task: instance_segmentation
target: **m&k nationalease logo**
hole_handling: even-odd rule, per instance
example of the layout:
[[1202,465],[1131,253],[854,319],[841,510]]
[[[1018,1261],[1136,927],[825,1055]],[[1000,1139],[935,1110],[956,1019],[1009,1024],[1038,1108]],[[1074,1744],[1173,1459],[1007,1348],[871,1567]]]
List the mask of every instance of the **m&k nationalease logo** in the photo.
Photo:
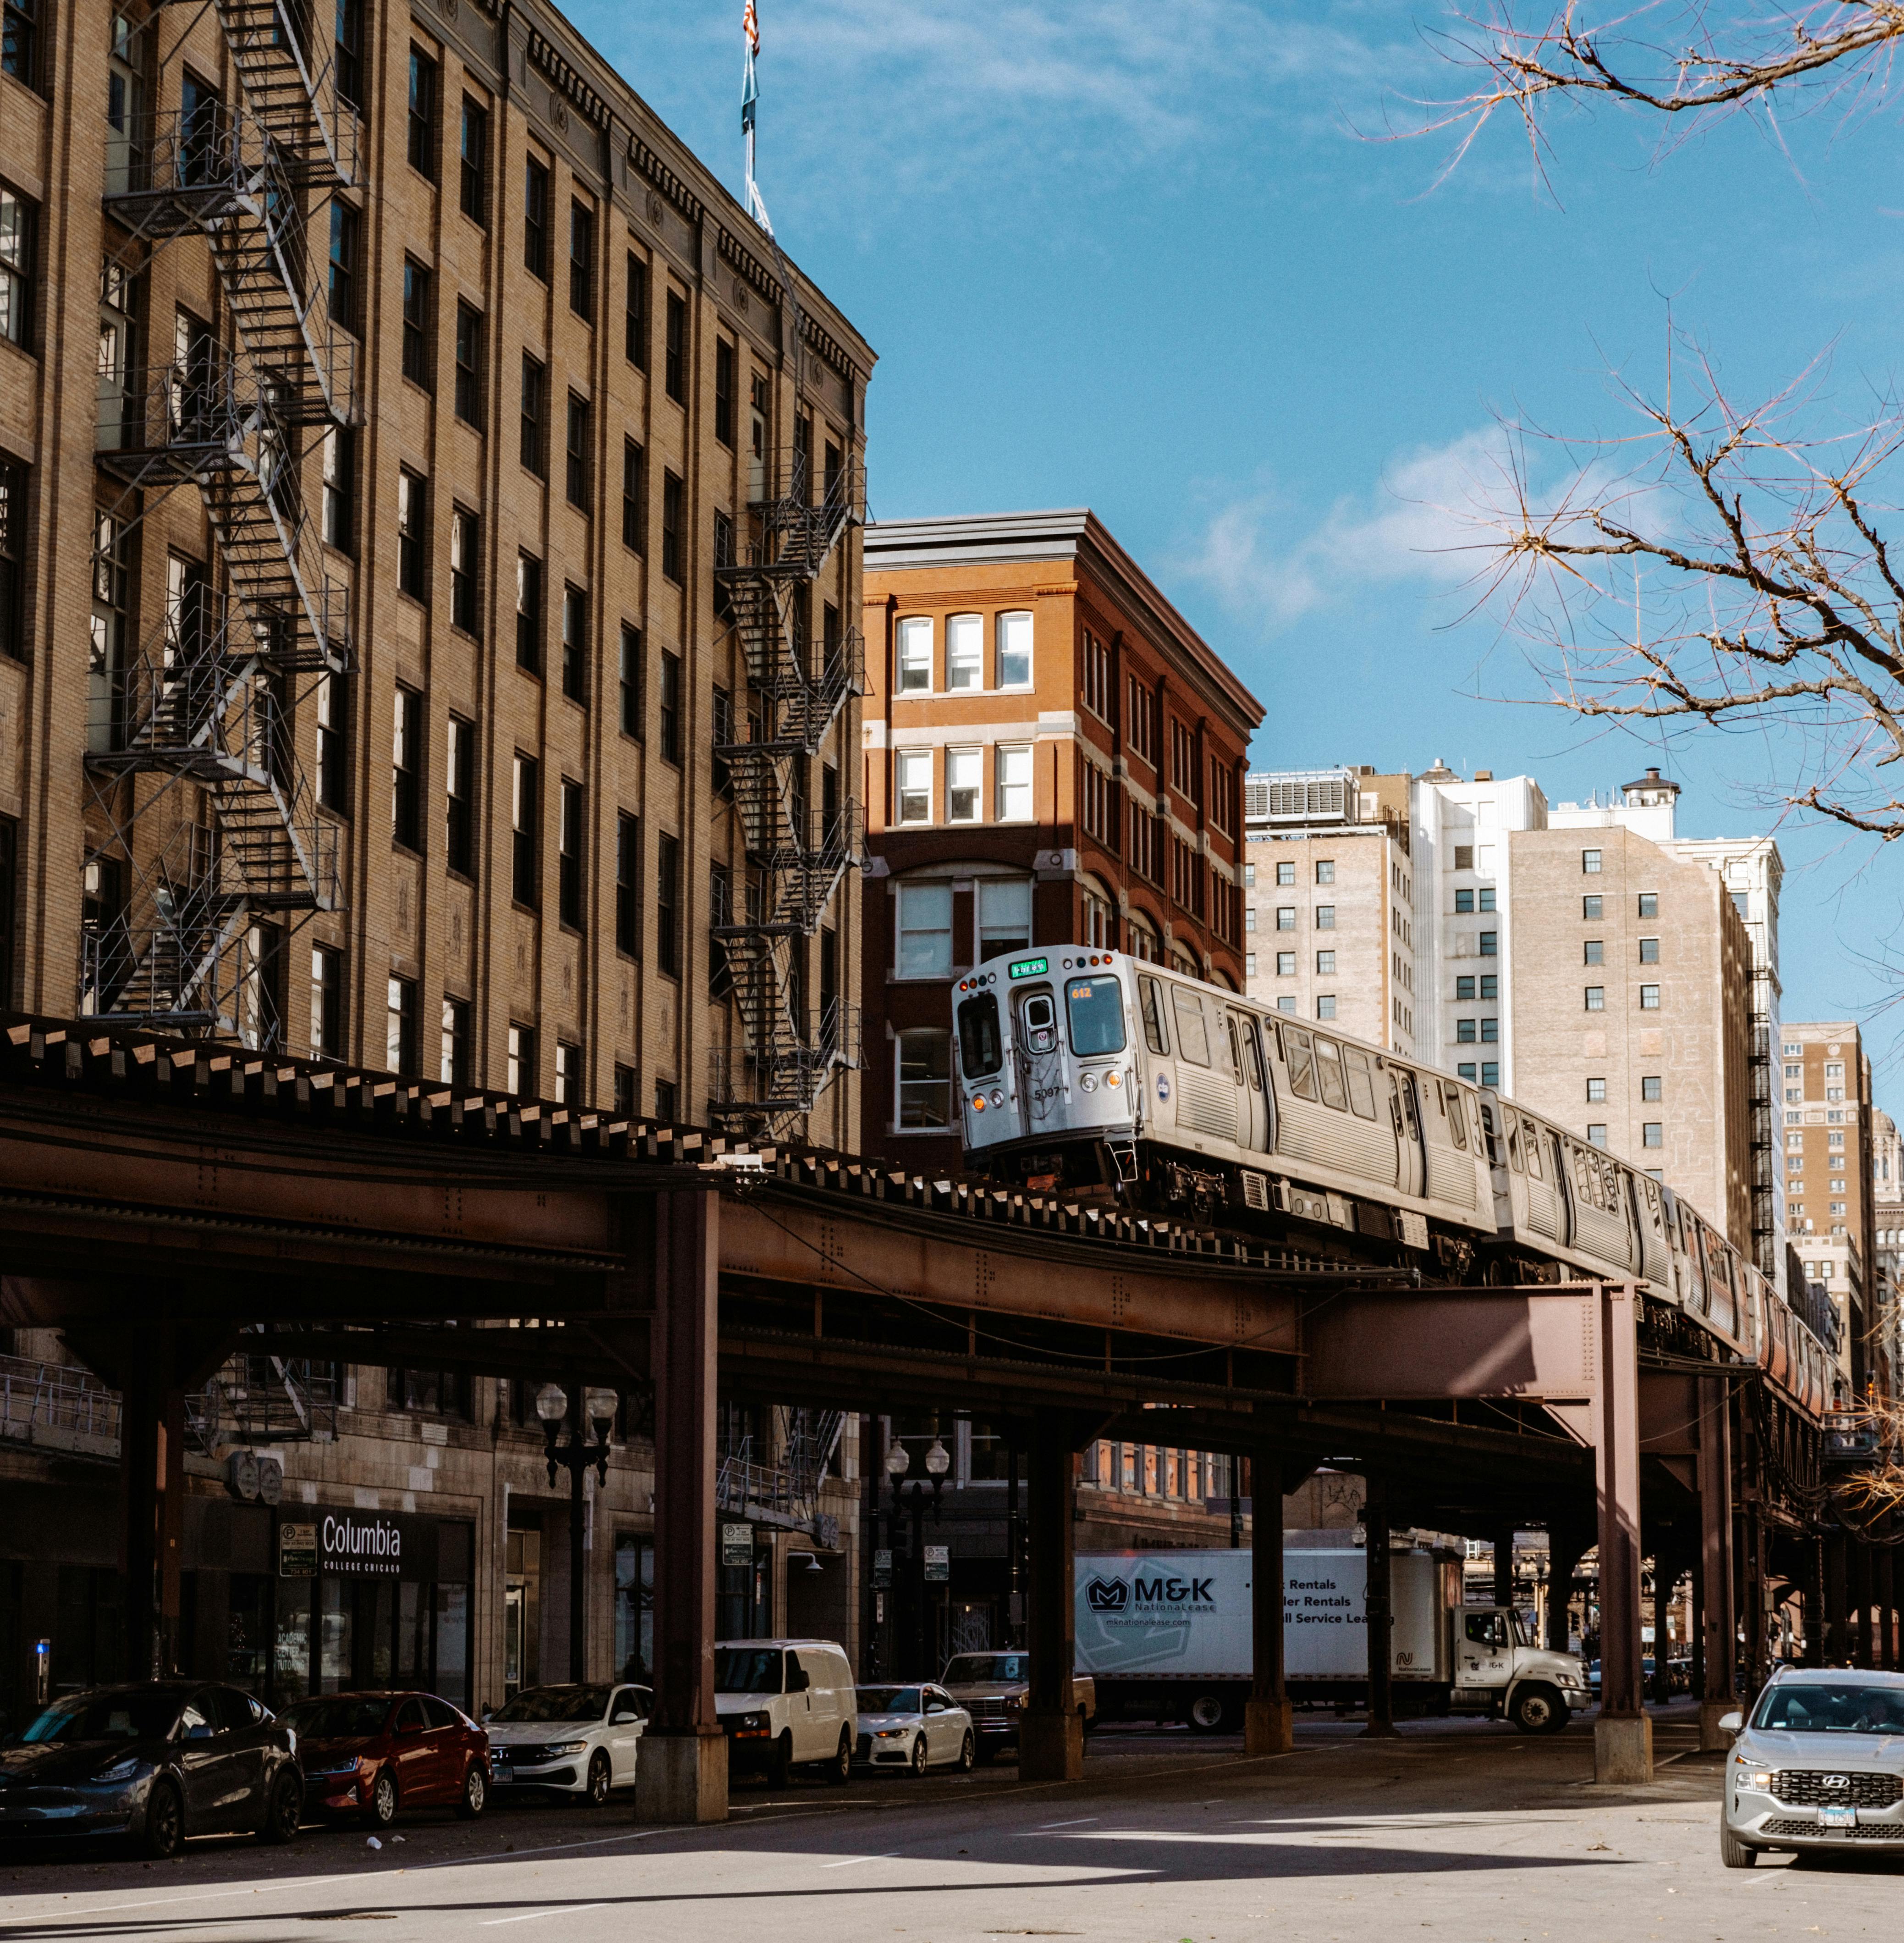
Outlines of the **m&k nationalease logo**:
[[1121,1612],[1127,1607],[1130,1589],[1124,1581],[1095,1576],[1086,1585],[1087,1604],[1093,1612]]

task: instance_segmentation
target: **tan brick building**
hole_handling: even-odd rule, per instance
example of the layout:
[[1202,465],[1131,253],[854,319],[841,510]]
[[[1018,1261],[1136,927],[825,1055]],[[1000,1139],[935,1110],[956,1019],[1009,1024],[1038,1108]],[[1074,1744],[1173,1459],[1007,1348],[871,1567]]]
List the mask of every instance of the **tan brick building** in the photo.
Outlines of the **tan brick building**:
[[1618,826],[1516,830],[1507,838],[1516,936],[1505,975],[1511,979],[1516,1028],[1513,1091],[1516,1099],[1651,1172],[1683,1194],[1749,1253],[1751,1217],[1747,1068],[1752,962],[1750,941],[1721,877],[1700,862],[1681,862],[1635,831]]
[[[687,1118],[817,1097],[817,1137],[852,1143],[854,1087],[826,1084],[853,1058],[857,517],[869,347],[820,291],[797,280],[715,178],[555,13],[342,0],[307,51],[252,32],[236,9],[154,9],[143,24],[85,0],[16,37],[0,86],[0,230],[10,238],[0,339],[0,494],[5,499],[0,803],[8,872],[6,996],[39,1011],[124,1016],[397,1069],[415,1079]],[[274,182],[268,219],[243,192],[248,169]]]

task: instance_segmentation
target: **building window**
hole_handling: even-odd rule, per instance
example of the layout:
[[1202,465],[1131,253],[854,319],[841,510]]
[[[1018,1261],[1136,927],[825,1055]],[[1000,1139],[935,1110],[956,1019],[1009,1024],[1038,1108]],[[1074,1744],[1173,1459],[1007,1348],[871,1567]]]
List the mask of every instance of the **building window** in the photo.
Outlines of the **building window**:
[[624,355],[627,362],[639,370],[647,369],[647,265],[631,250],[627,254],[627,282],[624,313]]
[[1604,1123],[1590,1123],[1587,1128],[1587,1138],[1590,1143],[1603,1149],[1607,1146],[1607,1128]]
[[931,823],[932,754],[929,748],[902,750],[894,753],[894,790],[898,823],[923,824]]
[[950,1125],[951,1066],[950,1033],[942,1028],[910,1030],[900,1033],[897,1042],[898,1125],[901,1129],[942,1131]]
[[664,388],[668,396],[678,403],[685,404],[685,372],[686,348],[687,305],[684,297],[671,289],[667,292],[665,308],[665,337]]
[[1598,894],[1584,896],[1582,899],[1582,916],[1584,921],[1599,921],[1602,918],[1602,898]]
[[448,719],[446,758],[446,862],[449,870],[468,878],[474,876],[475,732],[472,723],[452,713]]
[[1654,1122],[1644,1123],[1642,1128],[1642,1144],[1645,1148],[1657,1149],[1663,1148],[1663,1123]]
[[1317,996],[1316,1017],[1320,1021],[1333,1021],[1336,1017],[1336,999],[1334,995],[1324,994]]
[[563,625],[562,687],[566,697],[585,706],[587,699],[588,616],[588,595],[581,589],[569,584],[565,587]]
[[978,615],[958,615],[946,620],[946,686],[948,692],[976,691],[983,687],[983,621]]
[[[331,201],[331,229],[328,285],[328,306],[330,321],[354,335],[357,332],[357,274],[360,259],[361,219],[359,213],[339,196]],[[0,263],[5,263],[8,192],[0,189]],[[5,308],[3,281],[0,281],[0,330],[4,330]]]
[[591,510],[590,488],[591,410],[588,402],[572,392],[568,397],[566,453],[566,495],[569,503],[586,513]]
[[1298,1001],[1292,996],[1284,996],[1276,999],[1276,1008],[1279,1012],[1293,1014],[1298,1011]]
[[1639,1006],[1642,1010],[1659,1009],[1660,988],[1657,984],[1642,984],[1639,991]]
[[1657,893],[1647,892],[1638,894],[1638,916],[1642,919],[1652,919],[1658,916],[1658,899]]
[[459,299],[457,305],[455,324],[454,409],[458,419],[480,430],[483,424],[483,314]]
[[1316,954],[1316,970],[1318,975],[1332,975],[1335,969],[1335,953],[1332,950],[1319,950]]
[[1296,972],[1296,954],[1292,950],[1277,953],[1277,975],[1280,977],[1294,977]]
[[1498,975],[1481,975],[1479,980],[1479,996],[1484,1001],[1497,999],[1498,996]]
[[1473,1018],[1463,1018],[1456,1021],[1456,1042],[1461,1044],[1476,1043],[1476,1022]]
[[624,438],[622,481],[622,537],[624,545],[639,555],[645,551],[642,497],[644,450],[636,441]]
[[1491,886],[1482,886],[1477,890],[1478,910],[1484,913],[1494,912],[1497,908],[1495,887]]
[[550,176],[548,167],[532,156],[526,159],[524,210],[524,266],[532,275],[546,283],[548,276]]
[[30,88],[38,87],[38,52],[37,35],[38,0],[4,0],[4,29],[0,30],[0,69]]
[[1455,997],[1458,1001],[1473,1001],[1476,996],[1476,981],[1472,975],[1458,976],[1455,981]]
[[1597,874],[1602,871],[1602,852],[1597,849],[1584,850],[1582,853],[1582,873],[1587,874]]
[[1604,944],[1602,940],[1587,940],[1584,942],[1584,962],[1589,965],[1602,965],[1604,962]]
[[342,815],[348,808],[348,773],[345,677],[327,671],[320,677],[317,686],[317,789],[320,804]]
[[1029,746],[998,747],[995,750],[998,820],[1001,821],[1030,821],[1033,817],[1032,750]]
[[557,1040],[555,1054],[555,1100],[556,1103],[578,1107],[582,1103],[581,1077],[582,1061],[581,1048],[570,1042]]
[[901,883],[897,888],[897,911],[896,976],[901,979],[943,979],[950,978],[952,964],[952,924],[953,893],[946,882]]
[[558,914],[561,924],[578,932],[583,928],[584,794],[581,784],[564,779],[560,784],[558,864]]
[[1028,877],[980,879],[977,883],[978,927],[977,956],[980,961],[1029,948],[1032,940],[1032,882]]
[[523,358],[520,402],[520,458],[522,467],[540,479],[546,477],[547,392],[546,369],[540,361],[526,353]]
[[1335,928],[1335,907],[1332,905],[1317,905],[1314,911],[1314,927],[1318,929],[1332,929]]
[[445,995],[440,1007],[439,1082],[459,1091],[466,1091],[471,1084],[471,1007],[468,1002]]
[[1586,1082],[1586,1095],[1588,1103],[1604,1103],[1607,1096],[1607,1083],[1604,1077],[1590,1077]]
[[593,322],[595,212],[586,204],[578,201],[572,201],[569,274],[569,302],[572,312]]
[[450,545],[452,625],[472,636],[479,634],[479,598],[480,545],[480,523],[477,515],[458,507],[452,511]]
[[716,346],[714,431],[717,441],[731,450],[735,442],[737,370],[737,358],[734,345],[725,339],[717,339]]
[[662,652],[658,704],[660,753],[664,760],[678,766],[681,760],[680,717],[681,662],[679,656],[665,650]]
[[1453,869],[1457,871],[1470,870],[1473,868],[1474,853],[1473,847],[1470,846],[1455,846],[1453,852]]
[[907,618],[898,623],[899,661],[898,689],[901,692],[931,692],[933,677],[933,622],[927,618]]
[[1257,955],[1253,952],[1248,952],[1245,953],[1246,979],[1252,980],[1257,976]]
[[436,179],[435,125],[438,69],[436,61],[414,46],[410,51],[408,115],[408,156],[410,165],[434,182]]
[[1498,932],[1489,931],[1479,932],[1478,938],[1478,953],[1482,956],[1498,956]]
[[512,833],[512,895],[516,903],[533,910],[539,903],[539,765],[536,759],[517,753],[513,759],[511,804]]
[[1456,914],[1473,914],[1474,909],[1474,893],[1472,889],[1458,889],[1455,893],[1455,910]]
[[431,388],[431,279],[430,271],[408,256],[404,259],[403,276],[401,367],[403,376],[428,391]]
[[1088,947],[1110,950],[1114,944],[1115,919],[1111,906],[1104,898],[1087,889],[1081,893],[1084,916],[1084,941]]
[[1295,864],[1291,862],[1279,862],[1276,866],[1276,882],[1280,886],[1293,886],[1296,880]]
[[419,1058],[416,984],[413,980],[393,975],[388,980],[386,1033],[386,1070],[402,1076],[415,1076],[419,1072]]
[[955,824],[978,822],[981,815],[983,750],[972,748],[946,751],[946,821]]
[[1639,941],[1639,961],[1644,964],[1657,964],[1660,961],[1660,940],[1655,937],[1642,937]]
[[462,103],[460,142],[460,204],[463,215],[480,226],[486,226],[486,176],[489,117],[487,109],[465,95]]
[[1660,1076],[1644,1076],[1641,1081],[1642,1100],[1648,1102],[1660,1102],[1663,1097],[1663,1082]]
[[1245,918],[1244,928],[1246,934],[1254,934],[1258,928],[1258,907],[1251,904],[1245,907]]
[[543,619],[543,563],[532,556],[519,553],[517,580],[517,660],[519,667],[532,674],[540,674],[542,658]]
[[[1472,1061],[1458,1064],[1456,1070],[1458,1077],[1471,1083],[1476,1083],[1478,1077],[1476,1066]],[[1293,1009],[1292,1002],[1287,1002],[1289,1008]]]
[[1604,1010],[1604,987],[1597,986],[1584,988],[1584,1008],[1590,1011],[1599,1011]]
[[[997,619],[997,686],[1001,688],[1029,688],[1032,683],[1032,615],[1028,612],[1001,613]],[[1087,636],[1087,640],[1105,663],[1102,678],[1097,684],[1096,713],[1104,717],[1108,708],[1108,654]]]
[[407,468],[400,468],[398,484],[399,585],[400,591],[419,602],[428,602],[428,557],[427,481]]
[[1480,1085],[1488,1088],[1497,1088],[1500,1085],[1498,1063],[1489,1061],[1482,1063],[1480,1074]]
[[538,1064],[536,1055],[536,1036],[532,1028],[511,1023],[507,1030],[505,1090],[514,1096],[523,1097],[534,1094],[538,1086]]
[[393,720],[392,788],[392,824],[394,842],[408,850],[419,852],[422,848],[422,821],[423,743],[423,708],[421,694],[399,683],[396,689]]
[[318,944],[311,949],[310,1049],[314,1058],[342,1060],[345,1051],[345,1021],[342,953],[334,947]]
[[355,434],[354,428],[333,425],[326,428],[322,449],[322,504],[323,537],[325,543],[348,556],[354,551],[354,460]]
[[685,585],[683,542],[684,511],[684,485],[681,477],[664,469],[662,517],[662,570],[664,578],[676,585]]
[[641,954],[640,898],[641,829],[639,819],[625,812],[618,812],[615,889],[615,943],[618,951],[638,960]]
[[1315,864],[1315,882],[1319,885],[1332,885],[1335,880],[1335,864],[1332,860],[1320,860]]
[[680,973],[680,845],[679,838],[663,832],[658,836],[655,914],[658,934],[658,962],[661,972],[676,978]]
[[619,659],[619,687],[621,732],[637,741],[643,739],[645,732],[642,705],[644,681],[642,638],[639,630],[624,622],[621,625]]

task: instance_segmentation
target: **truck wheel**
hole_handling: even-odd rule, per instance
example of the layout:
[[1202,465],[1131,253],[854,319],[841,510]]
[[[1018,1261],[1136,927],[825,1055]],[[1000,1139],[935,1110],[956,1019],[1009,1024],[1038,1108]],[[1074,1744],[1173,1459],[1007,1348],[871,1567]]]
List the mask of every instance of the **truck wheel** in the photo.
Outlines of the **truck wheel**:
[[1206,1692],[1194,1694],[1186,1710],[1185,1718],[1192,1731],[1202,1734],[1213,1734],[1223,1731],[1227,1724],[1228,1706],[1221,1694]]
[[769,1760],[768,1772],[770,1785],[777,1789],[783,1789],[790,1785],[793,1764],[791,1730],[782,1732]]
[[1529,1682],[1516,1690],[1508,1711],[1513,1724],[1522,1732],[1531,1734],[1553,1733],[1564,1729],[1569,1717],[1565,1703],[1556,1688],[1543,1683]]

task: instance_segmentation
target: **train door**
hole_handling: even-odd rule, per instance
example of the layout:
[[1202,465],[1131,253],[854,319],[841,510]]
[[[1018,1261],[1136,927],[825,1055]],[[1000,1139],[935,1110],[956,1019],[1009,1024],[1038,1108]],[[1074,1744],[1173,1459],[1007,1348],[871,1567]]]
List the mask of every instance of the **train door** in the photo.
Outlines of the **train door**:
[[1256,1020],[1246,1013],[1230,1009],[1227,1015],[1229,1046],[1238,1084],[1237,1144],[1249,1152],[1268,1152],[1272,1146],[1268,1092]]
[[1426,1161],[1423,1143],[1421,1115],[1414,1074],[1406,1069],[1390,1066],[1387,1069],[1391,1122],[1395,1130],[1398,1159],[1396,1187],[1403,1196],[1423,1199],[1426,1186]]
[[1013,1051],[1017,1068],[1021,1131],[1028,1135],[1062,1125],[1063,1053],[1059,1032],[1055,997],[1048,985],[1020,988],[1013,993]]

